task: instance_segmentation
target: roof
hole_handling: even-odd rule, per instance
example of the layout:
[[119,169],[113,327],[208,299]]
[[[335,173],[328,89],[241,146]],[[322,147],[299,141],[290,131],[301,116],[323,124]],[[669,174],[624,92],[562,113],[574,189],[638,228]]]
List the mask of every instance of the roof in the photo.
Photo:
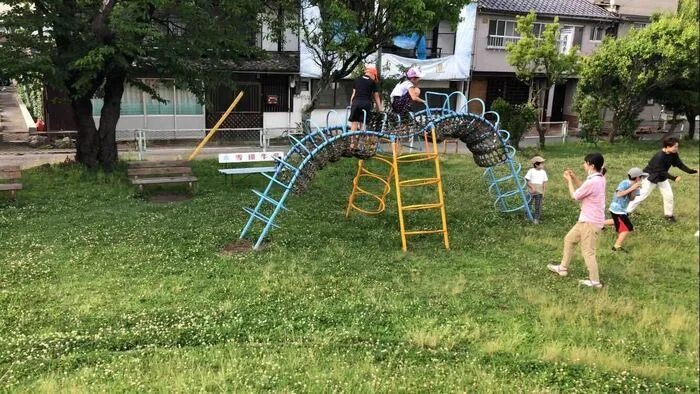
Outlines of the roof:
[[539,15],[556,16],[583,19],[609,20],[618,19],[616,15],[594,4],[588,0],[478,0],[478,7],[480,10],[491,11],[502,13],[510,13],[525,14],[532,10]]
[[295,73],[299,72],[300,59],[299,58],[299,52],[268,52],[264,58],[253,60],[245,60],[241,62],[236,71],[250,71],[263,73],[268,72]]

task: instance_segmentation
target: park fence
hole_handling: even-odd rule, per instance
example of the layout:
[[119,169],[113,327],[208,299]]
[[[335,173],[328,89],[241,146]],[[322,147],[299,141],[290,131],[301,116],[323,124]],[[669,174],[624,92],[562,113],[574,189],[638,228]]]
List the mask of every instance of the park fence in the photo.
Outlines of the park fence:
[[[182,150],[194,149],[204,138],[209,131],[204,129],[134,129],[132,130],[116,130],[116,141],[120,152],[131,152],[139,159],[144,159],[147,150],[169,149]],[[32,132],[26,134],[19,142],[15,137],[11,143],[7,140],[3,141],[4,134],[0,131],[0,155],[49,154],[74,154],[77,131],[71,130]],[[217,150],[225,150],[229,148],[261,149],[266,150],[271,144],[280,145],[288,145],[286,135],[296,133],[296,129],[282,128],[222,128],[217,131],[207,144],[206,148]]]

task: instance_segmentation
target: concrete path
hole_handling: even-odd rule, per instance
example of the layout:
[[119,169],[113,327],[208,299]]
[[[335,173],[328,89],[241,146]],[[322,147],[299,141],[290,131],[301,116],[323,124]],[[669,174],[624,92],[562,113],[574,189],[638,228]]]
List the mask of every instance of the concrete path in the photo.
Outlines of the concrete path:
[[27,128],[19,106],[18,95],[14,86],[8,86],[6,87],[0,87],[0,141],[7,142],[26,142],[29,136]]

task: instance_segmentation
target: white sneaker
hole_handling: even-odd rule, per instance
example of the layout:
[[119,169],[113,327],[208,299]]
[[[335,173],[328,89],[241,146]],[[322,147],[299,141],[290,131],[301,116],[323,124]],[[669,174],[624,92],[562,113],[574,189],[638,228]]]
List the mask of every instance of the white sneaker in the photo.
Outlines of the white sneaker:
[[589,279],[584,279],[586,280],[579,280],[579,285],[588,286],[588,287],[597,288],[601,288],[603,287],[602,283],[598,282],[594,282]]
[[566,268],[559,266],[561,265],[556,265],[548,264],[547,267],[549,270],[558,274],[561,276],[566,276],[568,275],[568,271]]

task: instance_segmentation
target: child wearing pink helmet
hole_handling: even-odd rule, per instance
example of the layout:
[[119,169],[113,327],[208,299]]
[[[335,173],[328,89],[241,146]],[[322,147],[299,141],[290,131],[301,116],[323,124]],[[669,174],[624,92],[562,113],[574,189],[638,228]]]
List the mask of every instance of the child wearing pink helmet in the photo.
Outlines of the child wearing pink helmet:
[[409,111],[410,102],[417,102],[425,104],[424,100],[420,98],[420,90],[417,86],[419,80],[423,78],[424,74],[417,67],[412,67],[407,72],[405,76],[394,88],[391,93],[391,101],[392,111],[404,117]]

